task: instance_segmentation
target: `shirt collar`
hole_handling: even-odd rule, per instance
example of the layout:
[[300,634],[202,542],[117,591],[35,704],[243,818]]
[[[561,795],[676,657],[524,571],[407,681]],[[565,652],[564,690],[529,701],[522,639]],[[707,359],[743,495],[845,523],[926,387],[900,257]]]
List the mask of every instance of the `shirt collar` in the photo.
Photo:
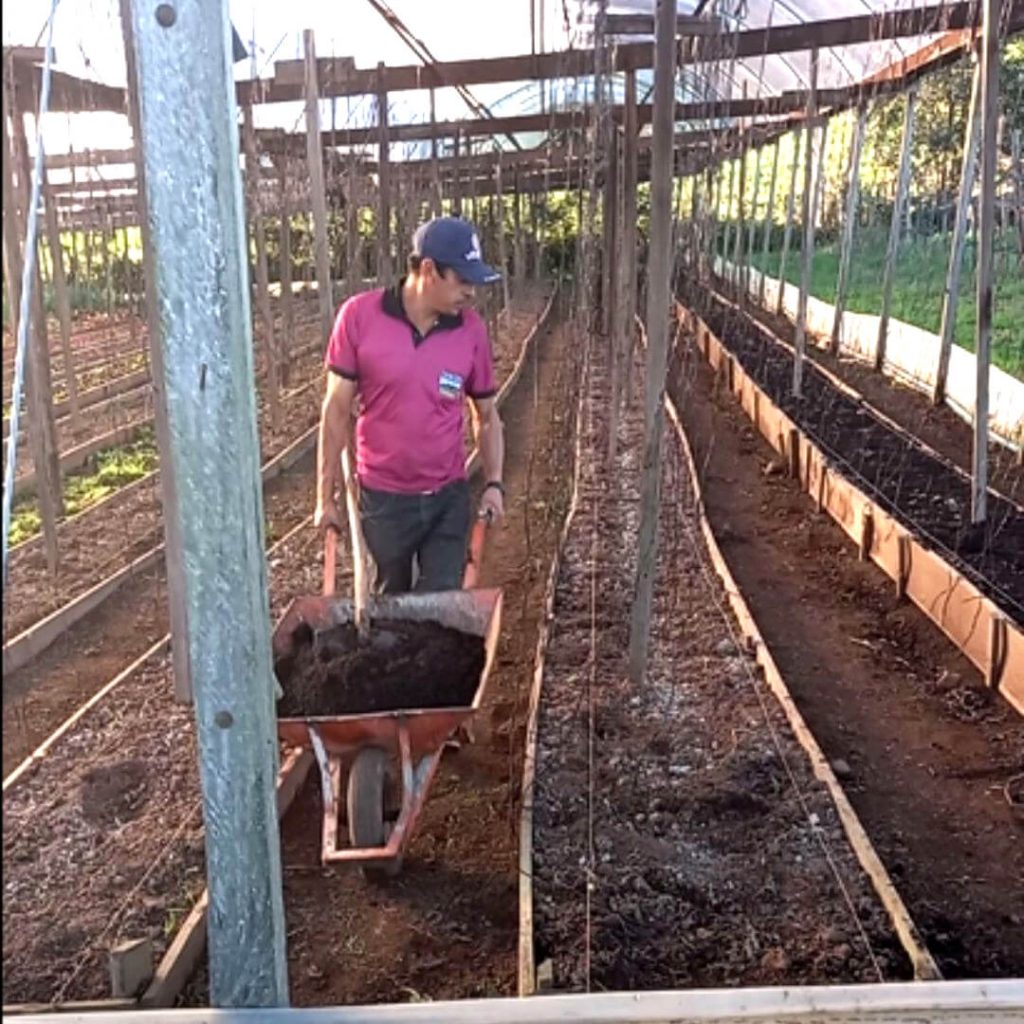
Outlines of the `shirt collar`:
[[[408,324],[415,330],[415,326],[407,315],[402,298],[404,284],[407,277],[402,277],[396,284],[389,288],[384,289],[382,300],[382,309],[385,314]],[[434,326],[428,331],[427,335],[439,330],[452,330],[463,326],[463,313],[453,314],[440,314]]]

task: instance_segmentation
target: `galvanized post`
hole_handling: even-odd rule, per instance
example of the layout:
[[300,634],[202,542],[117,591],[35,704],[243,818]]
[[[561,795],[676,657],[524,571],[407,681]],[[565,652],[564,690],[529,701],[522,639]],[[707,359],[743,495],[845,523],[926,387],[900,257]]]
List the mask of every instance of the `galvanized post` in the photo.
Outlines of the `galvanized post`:
[[246,246],[232,54],[232,31],[226,2],[131,0],[147,193],[146,200],[160,320],[161,372],[166,393],[177,501],[167,510],[181,525],[192,676],[204,804],[209,901],[210,995],[213,1006],[282,1006],[288,998],[280,853],[275,793],[278,753],[276,733]]
[[944,402],[952,346],[954,339],[964,252],[968,230],[968,218],[977,170],[977,160],[981,129],[981,73],[980,54],[976,56],[970,107],[964,142],[961,178],[948,266],[946,276],[940,332],[939,357],[932,397],[933,404],[939,405]]
[[859,198],[859,170],[868,114],[866,103],[859,108],[848,172],[847,189],[836,292],[835,312],[830,344],[831,351],[836,355],[839,351],[842,320],[849,288],[849,273],[857,221]]
[[645,399],[645,430],[641,485],[641,516],[639,530],[637,572],[631,619],[629,651],[629,674],[634,683],[642,683],[646,672],[657,561],[658,529],[661,489],[661,447],[663,423],[663,404],[668,356],[671,285],[672,199],[672,162],[675,74],[675,0],[658,0],[655,41],[655,71],[651,197],[651,233],[647,301],[647,329],[648,339]]
[[916,103],[916,88],[908,91],[901,147],[901,156],[896,197],[890,225],[890,231],[883,276],[882,303],[874,365],[876,370],[882,370],[885,357],[896,261],[910,181],[912,148]]
[[804,171],[804,188],[802,198],[803,239],[801,250],[801,274],[794,344],[794,356],[792,382],[792,393],[794,397],[801,397],[806,337],[807,310],[813,258],[814,226],[813,137],[817,111],[817,87],[819,64],[819,54],[816,47],[811,53],[810,76],[810,87],[808,93],[806,125],[807,137]]
[[995,198],[998,155],[999,49],[999,19],[1002,0],[984,0],[983,43],[981,54],[981,106],[982,116],[978,253],[977,260],[977,312],[975,337],[976,383],[972,461],[971,519],[973,524],[983,524],[987,517],[989,381],[993,304],[993,272],[995,241]]
[[774,205],[776,189],[780,148],[780,141],[776,140],[773,146],[773,155],[767,204],[763,228],[762,253],[762,269],[758,292],[758,304],[764,306],[765,282],[768,275],[768,258],[770,250],[774,219]]
[[802,140],[806,140],[806,146],[811,147],[812,138],[810,126],[797,129],[794,138],[794,149],[787,203],[786,218],[781,252],[780,256],[779,277],[780,286],[776,309],[777,315],[783,312],[786,280],[785,273],[791,241],[792,231],[795,212],[797,173],[799,169],[801,144]]

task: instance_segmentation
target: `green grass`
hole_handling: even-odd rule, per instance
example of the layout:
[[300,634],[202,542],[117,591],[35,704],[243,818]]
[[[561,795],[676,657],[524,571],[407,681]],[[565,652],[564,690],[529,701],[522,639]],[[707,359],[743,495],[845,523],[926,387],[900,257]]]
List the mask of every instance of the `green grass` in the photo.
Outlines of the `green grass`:
[[[949,236],[936,236],[904,243],[898,253],[891,310],[891,316],[936,333],[940,330],[943,293],[950,246]],[[996,240],[996,283],[992,355],[993,363],[1024,380],[1024,275],[1017,260],[1016,233],[1006,231]],[[882,281],[887,239],[885,231],[861,231],[852,254],[848,309],[858,313],[879,314],[882,301]],[[954,342],[973,352],[976,315],[974,245],[968,242],[962,275]],[[819,246],[814,257],[811,294],[824,301],[834,303],[839,259],[838,243]],[[792,251],[786,266],[786,278],[790,283],[799,284],[800,256]],[[767,272],[777,277],[780,259],[778,251],[768,254]],[[753,262],[760,270],[766,267],[760,253]]]
[[[158,456],[153,427],[145,427],[132,443],[103,451],[97,454],[91,466],[82,472],[68,477],[64,483],[65,515],[69,517],[85,510],[121,488],[154,470],[157,466]],[[28,496],[16,503],[13,510],[9,545],[14,545],[29,539],[41,530],[41,519],[34,496]]]

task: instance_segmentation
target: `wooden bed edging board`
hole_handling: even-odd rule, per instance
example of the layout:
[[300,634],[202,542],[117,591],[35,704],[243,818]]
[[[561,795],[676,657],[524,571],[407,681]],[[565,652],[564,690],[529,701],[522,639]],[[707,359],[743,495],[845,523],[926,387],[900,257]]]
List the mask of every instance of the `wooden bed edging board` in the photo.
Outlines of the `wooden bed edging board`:
[[722,554],[706,515],[697,469],[686,433],[674,403],[666,396],[665,409],[679,439],[696,504],[701,531],[712,562],[743,635],[752,646],[757,662],[763,669],[766,681],[786,716],[791,729],[810,760],[815,777],[826,786],[859,863],[870,879],[912,964],[915,978],[919,980],[941,979],[941,974],[886,869],[824,754],[797,707],[751,612]]
[[519,881],[518,995],[523,996],[532,995],[536,990],[536,972],[533,921],[532,861],[533,857],[533,801],[540,702],[547,650],[550,639],[557,583],[564,549],[577,512],[582,457],[583,415],[590,358],[590,338],[588,334],[578,380],[572,489],[569,504],[546,581],[542,617],[534,661],[534,669],[529,697],[521,794],[520,826]]
[[896,583],[898,593],[911,599],[981,671],[988,686],[998,691],[1020,714],[1024,715],[1024,630],[969,581],[831,466],[824,453],[769,398],[699,316],[681,306],[683,317],[699,350],[715,370],[726,369],[727,385],[757,429],[796,472],[803,487],[860,547],[864,557],[868,557]]
[[[1024,1013],[1024,981],[1010,980],[913,982],[832,986],[626,992],[486,999],[338,1007],[238,1009],[192,1009],[131,1012],[131,1024],[362,1024],[618,1024],[872,1024],[1001,1024],[1021,1020]],[[75,1024],[122,1024],[129,1017],[122,1012],[79,1013]],[[21,1024],[69,1024],[66,1014],[41,1013],[21,1020]]]

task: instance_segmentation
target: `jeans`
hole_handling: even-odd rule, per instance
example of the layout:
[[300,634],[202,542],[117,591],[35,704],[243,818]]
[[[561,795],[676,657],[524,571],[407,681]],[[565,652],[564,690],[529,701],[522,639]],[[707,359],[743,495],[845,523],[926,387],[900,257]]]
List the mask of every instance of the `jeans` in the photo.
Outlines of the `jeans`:
[[360,488],[360,516],[366,545],[376,566],[375,591],[380,594],[392,594],[410,591],[425,592],[460,589],[466,560],[467,540],[471,521],[469,486],[466,480],[451,483],[430,494],[403,494]]

